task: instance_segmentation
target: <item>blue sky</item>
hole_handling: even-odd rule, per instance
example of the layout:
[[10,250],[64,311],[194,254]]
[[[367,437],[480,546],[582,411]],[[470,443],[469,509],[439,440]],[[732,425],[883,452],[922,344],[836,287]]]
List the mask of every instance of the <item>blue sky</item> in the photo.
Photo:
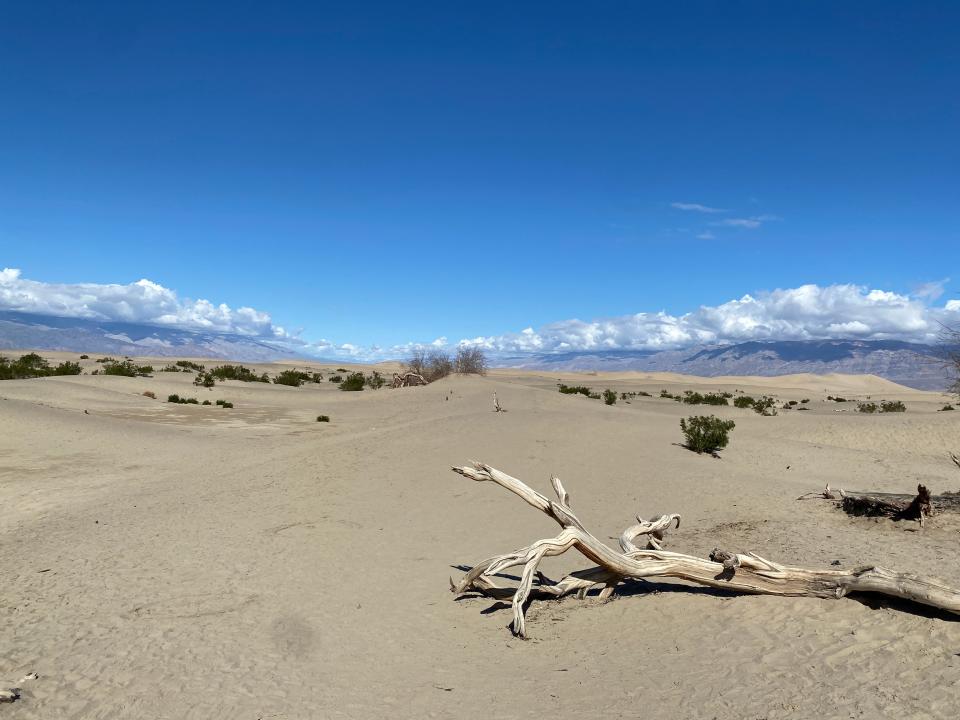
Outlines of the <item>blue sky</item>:
[[[960,176],[959,5],[945,2],[482,3],[105,3],[38,3],[5,4],[0,13],[0,264],[42,284],[130,284],[144,277],[183,298],[257,309],[302,338],[363,346],[505,335],[578,318],[583,321],[662,311],[673,317],[782,289],[852,285],[861,300],[877,289],[936,310],[956,297]],[[945,291],[910,295],[934,280]]]

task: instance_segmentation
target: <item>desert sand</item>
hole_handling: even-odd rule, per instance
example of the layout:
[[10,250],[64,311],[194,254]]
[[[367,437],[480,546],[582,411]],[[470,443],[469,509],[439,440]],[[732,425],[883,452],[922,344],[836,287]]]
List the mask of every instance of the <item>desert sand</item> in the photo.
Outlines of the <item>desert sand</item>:
[[[909,493],[922,481],[936,493],[960,489],[960,474],[947,455],[960,449],[960,412],[936,412],[949,398],[867,376],[788,376],[776,378],[699,378],[659,374],[552,374],[498,370],[484,377],[450,377],[426,387],[342,393],[330,382],[293,387],[227,381],[210,390],[192,387],[193,375],[157,372],[151,379],[85,375],[0,382],[0,629],[0,681],[9,682],[36,671],[17,703],[0,706],[2,718],[448,718],[602,717],[745,718],[955,717],[960,695],[960,621],[870,598],[831,600],[729,595],[677,582],[635,583],[609,601],[567,599],[530,605],[526,641],[511,636],[509,606],[482,598],[454,600],[447,579],[473,563],[555,533],[552,522],[493,484],[469,482],[448,469],[480,458],[547,493],[551,472],[562,478],[579,516],[599,538],[613,540],[636,514],[682,513],[683,522],[666,547],[705,557],[716,545],[810,568],[875,563],[931,575],[960,587],[960,521],[938,514],[921,530],[913,523],[848,517],[825,501],[796,502],[797,495],[824,487]],[[557,381],[625,391],[740,390],[785,400],[809,398],[808,409],[765,418],[745,409],[684,406],[655,396],[614,404],[557,393]],[[720,460],[679,447],[681,416],[711,413],[737,421]],[[905,401],[906,413],[864,416],[825,397]],[[589,563],[570,552],[544,564],[550,577]],[[234,403],[234,409],[166,403],[169,393]],[[44,352],[51,360],[76,359],[76,354]],[[337,365],[299,363],[327,374]],[[494,390],[508,413],[493,413]],[[281,365],[248,365],[273,374]]]

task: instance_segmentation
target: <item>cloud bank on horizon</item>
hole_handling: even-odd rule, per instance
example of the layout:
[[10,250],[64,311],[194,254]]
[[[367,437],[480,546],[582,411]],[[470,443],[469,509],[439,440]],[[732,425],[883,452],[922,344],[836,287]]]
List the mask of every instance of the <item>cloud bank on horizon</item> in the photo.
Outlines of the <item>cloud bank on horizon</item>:
[[347,357],[364,361],[402,357],[414,347],[478,346],[498,355],[583,351],[668,350],[706,344],[723,344],[753,340],[805,340],[826,339],[901,340],[928,343],[936,341],[944,324],[954,326],[960,322],[960,300],[950,300],[941,306],[932,305],[942,294],[947,280],[924,283],[909,295],[850,284],[814,285],[756,293],[715,306],[704,306],[682,315],[649,312],[589,321],[571,319],[510,333],[464,339],[451,343],[444,337],[425,343],[415,342],[384,348],[326,341],[308,341],[274,323],[268,313],[247,307],[234,308],[204,300],[181,299],[175,291],[146,279],[124,285],[84,283],[76,284],[48,283],[23,278],[19,269],[0,270],[0,310],[116,322],[128,322],[194,331],[236,334],[266,340],[305,354]]

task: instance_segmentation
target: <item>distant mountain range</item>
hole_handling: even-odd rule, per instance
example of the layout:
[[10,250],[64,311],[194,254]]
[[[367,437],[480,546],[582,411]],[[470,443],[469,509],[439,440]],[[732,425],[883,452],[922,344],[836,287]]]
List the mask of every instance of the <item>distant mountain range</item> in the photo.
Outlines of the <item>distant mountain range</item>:
[[672,351],[627,351],[575,352],[499,358],[495,365],[505,367],[562,371],[623,371],[672,372],[710,377],[725,375],[747,375],[770,376],[799,373],[824,374],[828,373],[873,374],[910,387],[935,390],[945,389],[951,382],[940,356],[940,349],[931,346],[899,341],[817,340],[813,341],[754,341],[722,346],[704,346]]
[[21,349],[54,350],[121,355],[143,355],[169,357],[210,357],[252,362],[264,362],[279,359],[297,357],[295,353],[260,339],[240,335],[189,331],[132,323],[109,322],[0,311],[0,349]]
[[[739,375],[771,376],[798,373],[829,373],[874,374],[913,388],[941,390],[952,382],[934,346],[897,341],[819,340],[753,342],[665,351],[611,351],[502,356],[493,359],[493,366],[556,371],[623,371],[672,372],[702,376]],[[132,323],[107,322],[0,311],[0,350],[19,349],[55,350],[122,355],[145,355],[167,357],[208,357],[250,362],[262,362],[303,357],[292,351],[267,340],[239,335],[182,330]]]

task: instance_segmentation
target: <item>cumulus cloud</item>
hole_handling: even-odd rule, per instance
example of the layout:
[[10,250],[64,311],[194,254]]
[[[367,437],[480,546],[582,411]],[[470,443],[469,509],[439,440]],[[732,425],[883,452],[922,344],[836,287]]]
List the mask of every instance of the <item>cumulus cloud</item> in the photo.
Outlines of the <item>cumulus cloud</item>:
[[727,210],[703,205],[698,203],[680,202],[672,202],[671,207],[675,209],[704,213],[722,213],[727,212]]
[[232,308],[225,304],[214,304],[207,300],[180,299],[176,292],[146,279],[127,284],[61,283],[46,283],[23,278],[19,269],[4,268],[0,273],[0,310],[107,321],[131,322],[183,329],[237,334],[290,341],[296,338],[282,327],[274,324],[269,314],[248,307]]
[[825,286],[810,285],[749,295],[717,306],[704,306],[683,315],[672,315],[664,312],[636,314],[586,322],[575,319],[552,323],[538,329],[527,328],[519,332],[462,340],[461,344],[477,345],[492,352],[513,353],[621,350],[656,350],[677,349],[700,344],[718,344],[758,340],[802,340],[843,338],[866,339],[899,339],[920,342],[936,342],[942,322],[953,323],[960,321],[960,301],[951,300],[942,308],[930,307],[915,297],[848,284]]

